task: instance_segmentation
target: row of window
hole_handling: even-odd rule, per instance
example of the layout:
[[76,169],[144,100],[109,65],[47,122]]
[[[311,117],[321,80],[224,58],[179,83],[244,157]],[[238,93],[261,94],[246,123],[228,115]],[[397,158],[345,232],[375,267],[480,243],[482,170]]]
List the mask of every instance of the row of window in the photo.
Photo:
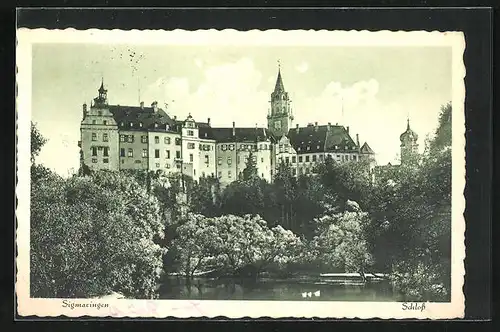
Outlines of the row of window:
[[[97,124],[97,121],[96,120],[92,120],[92,124],[95,124],[93,125]],[[103,120],[103,125],[107,125],[107,120]]]
[[[323,161],[324,159],[324,155],[320,154],[321,155],[315,155],[309,156],[311,155],[303,156],[298,156],[298,162],[300,163],[304,161],[307,162],[313,161],[311,162]],[[351,160],[355,161],[357,160],[357,156],[353,154],[349,160],[349,155],[342,155],[338,154],[336,155],[337,161],[347,161]],[[281,163],[281,161],[285,161],[285,163],[289,164],[290,162],[290,157],[285,157],[284,160],[282,156],[279,159]],[[296,156],[291,156],[291,162],[295,164],[297,159]],[[328,154],[327,158],[331,158],[330,154],[329,156]]]
[[[257,151],[257,145],[249,144],[242,144],[240,145],[239,146],[239,150],[246,150]],[[220,146],[219,144],[219,149],[223,151],[230,150],[232,150],[231,151],[235,149],[235,144],[221,144]],[[269,144],[267,144],[263,143],[258,145],[258,148],[261,150],[271,149],[273,147]]]
[[98,155],[98,151],[102,150],[103,152],[103,156],[108,157],[109,155],[109,147],[91,147],[91,154],[92,156],[96,156]]
[[[102,135],[102,139],[104,142],[108,142],[109,140],[109,138],[108,133],[103,133]],[[98,139],[98,134],[96,133],[92,133],[92,141],[97,141]]]
[[[232,165],[232,157],[228,156],[227,159],[227,165]],[[218,157],[218,165],[222,165],[223,161],[223,159],[222,157]],[[241,160],[240,156],[237,156],[237,162],[238,164],[241,163]],[[255,163],[257,160],[255,155],[251,157]],[[245,157],[245,164],[248,160],[248,157]],[[206,163],[208,163],[208,158],[207,160],[208,155],[207,157],[206,155]],[[264,160],[264,158],[261,158],[261,162],[265,161]]]
[[[120,142],[124,142],[133,143],[135,140],[134,135],[127,135],[121,134],[120,137]],[[146,135],[142,135],[141,138],[141,143],[148,143],[148,136]],[[171,144],[171,137],[164,137],[164,144]],[[154,140],[155,144],[159,144],[160,142],[160,137],[155,135]],[[181,145],[181,139],[179,138],[175,138],[175,145]]]
[[[342,146],[343,150],[355,150],[358,148],[355,146],[351,146],[350,148],[346,146]],[[312,150],[311,149],[311,146],[306,146],[305,150],[308,151]],[[335,145],[334,148],[336,150],[340,149],[339,148],[339,146]],[[302,148],[298,146],[297,151],[302,151]],[[321,148],[320,145],[317,145],[317,149],[319,150]],[[282,152],[281,149],[280,152]],[[286,152],[288,152],[287,150]]]
[[[109,163],[109,159],[107,158],[103,158],[103,163]],[[98,161],[98,159],[96,158],[92,158],[92,163],[97,163]]]

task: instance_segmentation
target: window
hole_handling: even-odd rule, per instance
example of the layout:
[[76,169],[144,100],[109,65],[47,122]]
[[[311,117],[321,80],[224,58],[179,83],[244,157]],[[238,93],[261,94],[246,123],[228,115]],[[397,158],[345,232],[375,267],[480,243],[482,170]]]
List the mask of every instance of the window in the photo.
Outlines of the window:
[[319,155],[319,160],[322,161],[323,159],[323,155]]
[[194,136],[194,131],[192,130],[187,130],[187,135],[190,136]]
[[130,148],[128,150],[128,157],[133,157],[133,150],[134,149]]
[[155,158],[160,158],[160,150],[159,149],[155,149]]
[[125,150],[126,149],[122,148],[120,150],[120,157],[125,157]]
[[143,128],[141,127],[143,127],[143,123],[141,121],[139,124],[139,127]]
[[120,142],[125,142],[125,135],[120,135]]
[[148,136],[141,136],[141,143],[147,143],[148,142],[147,137]]
[[128,138],[128,142],[133,143],[134,141],[134,135],[129,135]]
[[176,158],[179,159],[181,158],[181,152],[180,151],[176,151]]
[[98,111],[98,115],[101,116],[102,116],[102,111]]
[[103,163],[109,163],[109,159],[108,158],[104,158],[103,161]]
[[306,150],[309,151],[310,150],[310,146],[307,146]]
[[299,158],[299,162],[303,162],[303,157],[301,156],[297,157]]
[[193,172],[193,175],[196,176],[196,170],[194,168]]
[[209,155],[205,155],[205,163],[208,164],[209,164]]
[[312,161],[315,162],[316,162],[317,158],[317,156],[315,155],[312,156]]
[[310,156],[305,156],[305,161],[308,162],[310,161]]
[[305,172],[307,174],[309,174],[309,169],[310,168],[306,167]]
[[103,120],[103,125],[107,125],[107,121],[105,120]]
[[103,140],[104,142],[108,142],[108,135],[109,134],[105,133],[103,135]]
[[357,161],[355,160],[357,160],[357,156],[355,155],[353,155],[353,160]]
[[295,176],[296,174],[296,170],[294,167],[292,170],[292,175]]
[[290,159],[291,158],[287,157],[284,159],[286,160],[286,164],[289,164],[290,163]]
[[95,147],[91,147],[92,156],[97,156],[97,148]]
[[222,165],[222,157],[218,157],[218,165]]
[[92,141],[97,141],[97,134],[96,133],[92,133]]
[[300,166],[298,169],[298,174],[301,175],[303,174],[303,170]]
[[190,154],[189,157],[190,162],[193,162],[194,161],[194,157],[193,154]]
[[232,158],[231,157],[227,157],[227,164],[230,165],[232,164]]
[[338,153],[336,156],[338,161],[340,161],[340,156]]
[[96,120],[92,120],[92,124],[96,124]]
[[143,158],[148,157],[148,150],[147,149],[143,149],[142,152],[142,156]]
[[170,151],[169,150],[165,150],[165,157],[166,159],[170,159]]
[[154,141],[155,139],[155,144],[159,144],[159,136],[155,136]]
[[283,144],[279,144],[279,152],[282,153],[283,151]]
[[93,158],[92,161],[92,163],[97,163],[97,158]]
[[171,144],[171,140],[170,137],[164,137],[164,143],[167,144]]
[[175,138],[175,145],[181,145],[181,139],[179,138]]
[[218,171],[218,176],[219,178],[222,177],[222,171]]
[[257,160],[256,156],[254,154],[252,157],[253,162],[256,162]]
[[231,178],[232,177],[232,173],[231,170],[228,170],[228,178]]
[[264,173],[261,173],[261,177],[263,178],[264,177]]
[[296,156],[292,156],[292,163],[296,163]]
[[261,162],[264,162],[264,158],[262,156],[261,158]]
[[104,149],[103,156],[108,157],[109,155],[109,147],[104,147]]
[[285,152],[288,153],[289,151],[289,146],[287,143],[285,146]]
[[195,143],[188,143],[187,146],[188,149],[195,149]]

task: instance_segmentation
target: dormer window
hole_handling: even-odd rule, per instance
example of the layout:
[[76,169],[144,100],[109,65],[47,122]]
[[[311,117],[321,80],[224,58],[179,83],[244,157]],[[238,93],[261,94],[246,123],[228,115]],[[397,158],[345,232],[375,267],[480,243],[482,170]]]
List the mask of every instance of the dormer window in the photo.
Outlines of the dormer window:
[[139,125],[142,129],[143,126],[143,123],[141,122],[140,121]]
[[129,125],[131,126],[129,127],[133,127],[133,123],[131,121]]
[[154,126],[156,128],[158,128],[158,123],[155,123]]
[[123,121],[122,123],[121,121],[120,126],[122,126],[123,128],[124,124]]
[[307,151],[311,150],[310,149],[310,146],[307,146]]

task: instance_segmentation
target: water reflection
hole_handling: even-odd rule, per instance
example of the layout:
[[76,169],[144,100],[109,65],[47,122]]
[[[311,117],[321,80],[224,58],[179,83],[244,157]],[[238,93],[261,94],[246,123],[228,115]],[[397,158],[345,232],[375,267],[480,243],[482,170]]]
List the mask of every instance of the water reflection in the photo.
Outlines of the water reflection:
[[301,280],[272,280],[261,279],[257,280],[233,279],[218,279],[196,278],[189,283],[182,278],[171,277],[165,280],[159,290],[161,299],[187,299],[210,300],[272,300],[315,301],[399,301],[400,297],[394,292],[391,284],[386,281],[378,281],[365,284],[347,281]]

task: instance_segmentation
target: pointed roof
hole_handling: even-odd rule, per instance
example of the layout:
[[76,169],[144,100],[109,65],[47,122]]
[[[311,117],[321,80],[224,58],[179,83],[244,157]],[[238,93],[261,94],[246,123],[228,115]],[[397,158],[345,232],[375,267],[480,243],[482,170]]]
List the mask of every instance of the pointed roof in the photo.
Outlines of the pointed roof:
[[101,84],[101,85],[98,91],[101,93],[108,91],[104,88],[103,79],[102,77]]
[[368,143],[365,142],[360,149],[360,152],[363,154],[374,154],[374,152],[368,144]]
[[400,141],[410,140],[414,140],[415,142],[418,138],[418,135],[410,128],[409,117],[407,120],[407,127],[405,132],[400,135]]
[[274,91],[275,93],[278,92],[285,92],[284,86],[283,83],[281,73],[279,68],[278,74]]

